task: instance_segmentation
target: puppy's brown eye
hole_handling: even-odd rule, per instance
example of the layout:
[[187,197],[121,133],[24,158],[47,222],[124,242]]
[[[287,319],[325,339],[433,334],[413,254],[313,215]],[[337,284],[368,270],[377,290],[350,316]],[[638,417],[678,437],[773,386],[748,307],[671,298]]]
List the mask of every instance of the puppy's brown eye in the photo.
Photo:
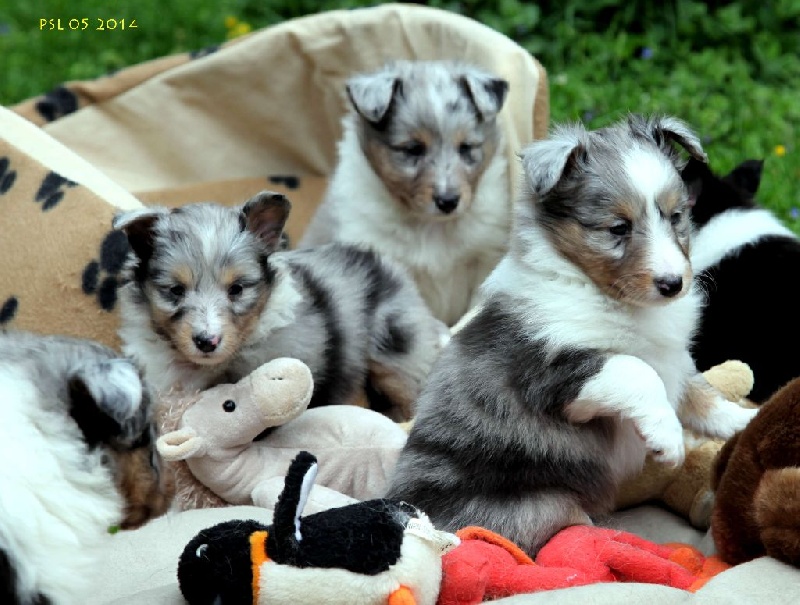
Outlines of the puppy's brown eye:
[[613,235],[618,237],[622,237],[629,234],[631,230],[631,226],[630,222],[626,221],[622,221],[613,225],[609,228],[609,232]]
[[223,410],[228,413],[233,412],[236,408],[236,403],[232,400],[226,400],[223,404]]
[[186,291],[184,285],[176,284],[169,289],[170,294],[174,296],[179,298],[184,296]]
[[675,211],[670,217],[670,221],[673,226],[674,226],[680,223],[683,216],[683,213],[680,211]]
[[232,298],[237,297],[241,295],[243,291],[243,285],[237,283],[231,284],[228,289],[228,296]]

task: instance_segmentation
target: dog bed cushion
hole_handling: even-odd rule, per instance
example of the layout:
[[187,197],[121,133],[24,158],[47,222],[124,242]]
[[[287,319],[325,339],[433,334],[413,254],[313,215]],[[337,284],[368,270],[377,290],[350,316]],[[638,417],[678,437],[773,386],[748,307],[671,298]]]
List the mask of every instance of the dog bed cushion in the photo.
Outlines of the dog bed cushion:
[[[512,82],[509,97],[501,116],[508,143],[512,188],[520,177],[515,151],[531,139],[545,136],[548,123],[548,90],[545,70],[533,57],[509,39],[480,24],[457,15],[420,6],[393,4],[314,15],[258,31],[215,48],[153,60],[96,80],[66,83],[51,92],[0,111],[0,326],[87,337],[117,348],[116,284],[127,244],[110,226],[114,212],[154,204],[173,206],[207,199],[235,205],[265,187],[287,194],[295,206],[286,231],[295,242],[320,200],[335,161],[335,143],[340,134],[340,118],[346,106],[342,83],[350,73],[376,68],[390,58],[460,58],[489,68]],[[269,522],[269,512],[251,506],[169,513],[137,530],[109,536],[89,604],[181,604],[175,573],[179,552],[198,530],[226,519],[253,518]],[[659,586],[639,584],[605,584],[513,597],[497,601],[510,604],[569,603],[759,603],[796,602],[800,596],[800,572],[766,557],[721,573],[695,594]],[[655,507],[643,506],[615,514],[610,524],[658,542],[685,542],[710,552],[709,539],[672,514]]]
[[[520,176],[515,151],[533,138],[546,135],[548,120],[547,74],[538,61],[508,38],[466,17],[426,7],[388,4],[379,7],[337,11],[301,18],[236,38],[216,48],[153,60],[93,81],[69,83],[11,108],[144,204],[177,205],[192,201],[240,202],[265,187],[287,194],[294,205],[286,230],[291,241],[296,241],[320,200],[327,177],[335,166],[341,118],[346,108],[345,79],[357,71],[376,69],[392,58],[461,59],[479,64],[510,80],[511,86],[501,119],[506,135],[512,186]],[[114,288],[118,258],[106,259],[109,249],[118,252],[117,235],[110,234],[110,217],[114,209],[84,190],[86,178],[65,170],[50,177],[45,191],[64,196],[60,203],[36,202],[35,181],[44,179],[42,166],[32,175],[26,155],[39,153],[23,146],[20,137],[3,129],[5,162],[21,176],[2,196],[14,207],[10,223],[13,236],[0,243],[0,304],[14,297],[3,318],[21,328],[89,336],[111,346],[117,346]],[[31,267],[36,267],[36,283],[31,283]]]

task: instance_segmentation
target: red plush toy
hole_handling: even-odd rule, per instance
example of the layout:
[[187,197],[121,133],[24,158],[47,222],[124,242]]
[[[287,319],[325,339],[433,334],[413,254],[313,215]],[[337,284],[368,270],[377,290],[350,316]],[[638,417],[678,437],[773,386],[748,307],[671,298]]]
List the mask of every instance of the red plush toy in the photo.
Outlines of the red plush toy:
[[495,533],[481,527],[468,527],[457,532],[462,543],[442,558],[443,576],[437,605],[470,605],[507,596],[602,582],[637,582],[661,584],[694,592],[715,575],[730,567],[715,557],[705,557],[694,547],[679,543],[659,545],[627,532],[588,526],[571,526],[559,532],[540,550],[535,562],[513,543]]

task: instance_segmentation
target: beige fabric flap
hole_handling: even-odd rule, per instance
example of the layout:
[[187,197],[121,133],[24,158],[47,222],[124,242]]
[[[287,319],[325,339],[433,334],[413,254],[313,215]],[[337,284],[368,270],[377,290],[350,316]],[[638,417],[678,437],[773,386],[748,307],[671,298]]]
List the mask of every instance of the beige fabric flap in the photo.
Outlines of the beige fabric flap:
[[508,135],[512,185],[516,183],[519,168],[514,153],[534,136],[545,136],[548,117],[546,77],[541,65],[514,41],[479,23],[453,13],[414,5],[391,5],[313,15],[264,29],[216,52],[173,67],[103,103],[91,105],[45,126],[47,131],[133,193],[211,181],[260,177],[271,174],[329,175],[335,164],[335,145],[341,134],[340,118],[345,110],[344,80],[354,72],[377,68],[388,60],[398,58],[461,59],[481,65],[511,81],[508,103],[501,114]]

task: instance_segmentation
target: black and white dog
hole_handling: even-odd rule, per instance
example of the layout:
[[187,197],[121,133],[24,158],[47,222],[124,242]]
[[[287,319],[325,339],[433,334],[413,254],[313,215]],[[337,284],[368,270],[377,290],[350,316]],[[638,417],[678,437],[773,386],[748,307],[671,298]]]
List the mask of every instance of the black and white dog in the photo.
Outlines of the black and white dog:
[[763,162],[759,160],[745,160],[725,176],[716,176],[705,163],[689,160],[682,174],[695,200],[691,212],[696,228],[692,253],[692,265],[699,278],[707,297],[692,351],[701,372],[728,359],[738,359],[750,365],[754,375],[754,386],[748,398],[761,404],[787,382],[800,374],[800,358],[784,350],[800,339],[793,273],[800,270],[800,239],[772,212],[760,206],[755,199],[761,178]]
[[556,532],[568,525],[589,523],[611,511],[619,482],[641,469],[648,450],[664,463],[681,464],[684,454],[682,424],[708,434],[726,438],[745,426],[754,413],[722,398],[697,371],[688,349],[700,310],[700,293],[695,289],[689,258],[691,229],[687,191],[679,173],[683,165],[676,144],[702,162],[707,158],[695,134],[677,118],[632,116],[610,127],[589,132],[579,125],[557,127],[548,139],[532,143],[521,152],[527,186],[517,203],[510,250],[484,284],[482,308],[454,335],[436,363],[418,403],[418,414],[399,460],[387,497],[404,499],[427,513],[437,528],[451,531],[471,524],[486,527],[510,539],[532,555]]
[[[0,602],[7,605],[84,604],[92,584],[98,553],[111,527],[133,527],[165,511],[168,505],[152,443],[149,396],[134,365],[107,348],[90,341],[57,336],[43,336],[20,332],[0,332],[0,529]],[[148,468],[130,462],[142,452]]]

